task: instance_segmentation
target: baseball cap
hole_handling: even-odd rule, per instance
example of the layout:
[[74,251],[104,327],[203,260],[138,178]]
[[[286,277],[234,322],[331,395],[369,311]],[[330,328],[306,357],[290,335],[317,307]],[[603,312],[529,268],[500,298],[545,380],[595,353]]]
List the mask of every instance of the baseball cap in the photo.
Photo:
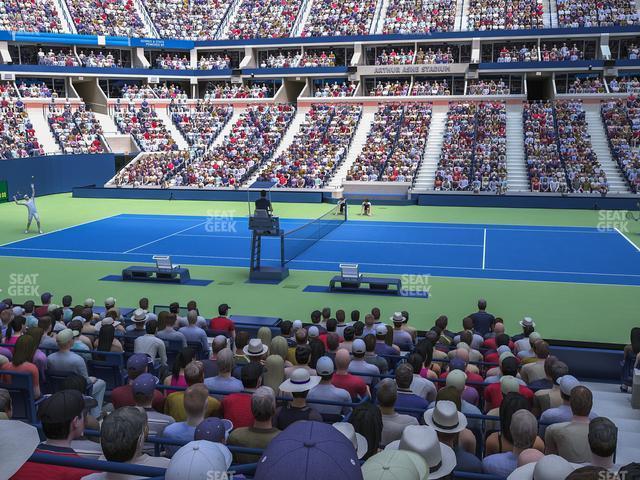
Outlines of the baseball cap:
[[464,371],[466,369],[466,365],[465,361],[460,358],[456,357],[449,362],[449,371],[460,370]]
[[319,336],[319,329],[315,326],[311,326],[308,331],[308,335],[310,338],[314,338]]
[[196,428],[194,435],[194,440],[206,440],[212,442],[221,442],[226,439],[229,433],[233,429],[233,425],[230,420],[213,417],[209,417],[201,422]]
[[380,324],[376,326],[376,335],[386,335],[387,333],[387,329],[386,325],[382,324]]
[[40,405],[38,409],[38,418],[44,423],[57,423],[69,421],[76,417],[80,417],[84,410],[92,408],[97,405],[97,401],[91,397],[83,396],[78,390],[62,390],[53,394],[44,400]]
[[519,392],[519,384],[516,378],[507,374],[500,379],[501,391],[503,395],[505,395],[511,392]]
[[41,296],[41,302],[44,304],[49,302],[53,296],[54,295],[49,292],[44,292]]
[[351,441],[342,433],[330,425],[313,421],[301,421],[292,424],[274,438],[271,441],[258,462],[254,480],[269,480],[279,478],[290,478],[312,480],[324,480],[328,478],[335,480],[362,480],[363,477],[356,450]]
[[364,341],[361,339],[357,339],[353,341],[352,348],[352,352],[355,353],[365,353],[366,351],[366,347]]
[[330,375],[334,373],[334,366],[333,361],[329,356],[324,356],[319,358],[316,364],[316,370],[317,374],[322,376],[325,375]]
[[292,323],[292,328],[294,329],[298,329],[302,328],[302,324],[303,325],[301,320],[294,320],[293,325]]
[[93,308],[95,304],[95,299],[92,298],[88,298],[84,300],[84,306],[89,308]]
[[447,375],[446,380],[446,386],[451,386],[455,387],[458,391],[462,391],[465,387],[465,383],[467,379],[467,376],[465,372],[459,369],[450,371]]
[[216,473],[226,472],[232,461],[232,454],[226,446],[222,444],[203,440],[189,442],[175,452],[165,472],[165,480],[203,480],[211,478],[217,478]]
[[14,306],[12,309],[13,314],[16,316],[20,316],[24,315],[25,309],[19,306]]
[[156,386],[158,383],[158,378],[148,373],[143,373],[134,380],[132,384],[132,388],[133,394],[141,394],[147,396],[147,397],[152,396]]
[[219,304],[218,310],[221,311],[228,312],[226,311],[230,310],[230,306],[228,304],[224,303],[220,305]]
[[57,334],[56,340],[58,345],[64,345],[74,338],[74,334],[72,330],[68,328],[65,328]]
[[142,354],[134,354],[128,359],[127,364],[127,369],[139,373],[144,372],[149,362],[149,358],[146,354]]
[[362,472],[364,480],[421,480],[421,475],[416,465],[422,463],[424,472],[428,470],[425,460],[418,453],[402,450],[393,450],[385,450],[373,456],[366,461],[362,467]]
[[574,376],[570,375],[566,375],[558,378],[558,383],[560,387],[561,392],[565,395],[569,396],[573,388],[580,385],[580,383]]

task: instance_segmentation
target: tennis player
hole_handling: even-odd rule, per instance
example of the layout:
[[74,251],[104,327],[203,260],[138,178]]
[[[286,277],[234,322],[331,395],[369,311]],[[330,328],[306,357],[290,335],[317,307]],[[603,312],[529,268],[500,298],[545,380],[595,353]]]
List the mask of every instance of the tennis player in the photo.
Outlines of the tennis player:
[[362,209],[361,213],[362,215],[371,216],[371,202],[367,199],[366,198],[362,204]]
[[18,200],[16,195],[14,198],[16,205],[23,205],[27,208],[28,212],[28,220],[26,229],[24,233],[26,234],[29,233],[32,221],[35,219],[38,229],[39,233],[42,234],[40,219],[35,203],[35,187],[33,183],[31,185],[32,193],[31,197],[25,194],[22,200]]

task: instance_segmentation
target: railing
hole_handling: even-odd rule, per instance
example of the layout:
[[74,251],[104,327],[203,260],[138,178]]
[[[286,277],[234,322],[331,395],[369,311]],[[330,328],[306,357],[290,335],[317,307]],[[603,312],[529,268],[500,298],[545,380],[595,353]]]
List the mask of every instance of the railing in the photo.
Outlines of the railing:
[[147,10],[144,4],[143,0],[135,0],[135,5],[140,13],[149,30],[149,31],[154,38],[161,38],[150,15]]
[[220,39],[223,38],[225,31],[227,27],[235,16],[236,10],[242,0],[233,0],[230,4],[221,22],[216,31],[215,36],[216,39]]

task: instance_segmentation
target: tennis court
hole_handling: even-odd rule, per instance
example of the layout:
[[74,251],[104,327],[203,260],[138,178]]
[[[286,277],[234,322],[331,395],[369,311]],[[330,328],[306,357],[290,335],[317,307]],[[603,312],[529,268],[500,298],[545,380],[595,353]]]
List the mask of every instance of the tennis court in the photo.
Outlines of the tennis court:
[[[559,227],[395,222],[348,220],[335,225],[321,238],[292,238],[285,241],[285,251],[302,251],[287,264],[292,269],[336,271],[340,263],[359,263],[363,272],[386,274],[426,274],[448,277],[504,279],[619,285],[640,285],[640,250],[618,230],[601,231],[591,227]],[[171,255],[174,263],[214,266],[249,267],[250,235],[245,217],[214,219],[199,216],[121,214],[1,245],[0,256],[86,260],[118,261],[131,263],[152,262],[152,255]],[[281,228],[289,232],[309,223],[309,219],[281,219]],[[278,262],[278,243],[275,239],[264,246],[263,257]]]

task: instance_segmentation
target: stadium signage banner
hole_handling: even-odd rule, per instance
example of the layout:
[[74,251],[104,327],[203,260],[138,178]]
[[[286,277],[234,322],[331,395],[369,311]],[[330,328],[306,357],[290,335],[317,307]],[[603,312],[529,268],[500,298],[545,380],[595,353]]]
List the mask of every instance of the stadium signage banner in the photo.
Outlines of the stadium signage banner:
[[464,74],[467,70],[467,64],[430,64],[428,65],[396,65],[374,66],[362,66],[358,67],[358,73],[365,76],[372,75],[409,75],[432,74]]
[[9,198],[8,191],[8,182],[5,180],[0,180],[0,203],[7,202],[8,202]]

